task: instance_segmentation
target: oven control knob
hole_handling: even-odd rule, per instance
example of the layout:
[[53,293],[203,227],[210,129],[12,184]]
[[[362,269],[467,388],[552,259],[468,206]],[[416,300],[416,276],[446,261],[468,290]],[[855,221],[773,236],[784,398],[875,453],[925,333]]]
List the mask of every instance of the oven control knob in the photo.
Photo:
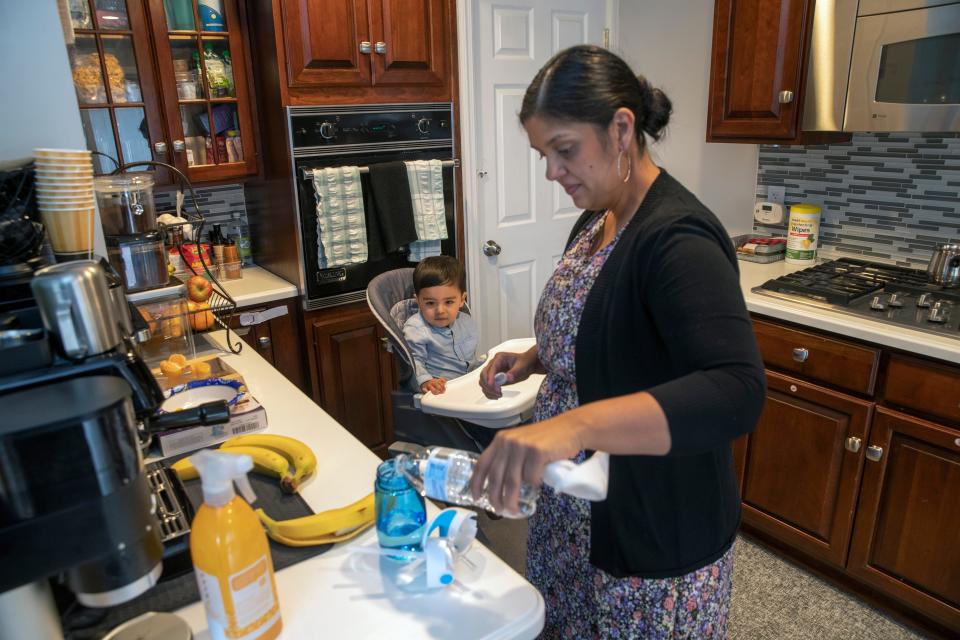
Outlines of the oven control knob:
[[937,302],[931,308],[927,317],[928,322],[937,323],[946,323],[946,314],[942,308],[941,303]]
[[326,140],[329,140],[335,137],[336,132],[334,124],[325,120],[319,127],[319,132],[322,138]]
[[929,308],[931,306],[930,299],[930,294],[924,292],[919,298],[916,303],[917,307],[925,308]]
[[417,123],[417,128],[421,134],[427,134],[430,132],[430,128],[431,120],[427,118],[420,118]]
[[899,308],[903,306],[903,302],[896,293],[892,293],[887,302],[887,306]]
[[870,304],[870,308],[875,311],[882,311],[886,308],[883,302],[881,301],[880,296],[874,296]]

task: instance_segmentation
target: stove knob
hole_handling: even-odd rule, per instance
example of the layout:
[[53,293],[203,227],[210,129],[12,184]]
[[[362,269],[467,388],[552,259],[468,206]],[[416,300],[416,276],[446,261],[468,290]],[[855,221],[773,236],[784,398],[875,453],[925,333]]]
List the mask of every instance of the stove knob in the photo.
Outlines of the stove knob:
[[326,121],[324,121],[319,128],[319,132],[322,138],[326,140],[330,140],[334,137],[336,132],[334,124]]
[[917,307],[926,308],[930,308],[930,294],[924,292],[919,298],[916,303]]
[[430,119],[424,118],[420,118],[417,123],[417,128],[421,134],[425,135],[429,133],[430,129],[430,123],[431,123]]
[[903,306],[903,302],[896,293],[892,293],[887,303],[889,307],[894,307],[899,308]]
[[875,311],[881,311],[885,310],[885,304],[881,301],[880,296],[874,296],[870,304],[870,308]]
[[936,302],[930,310],[927,318],[928,322],[939,323],[946,323],[946,315],[942,307],[940,302]]

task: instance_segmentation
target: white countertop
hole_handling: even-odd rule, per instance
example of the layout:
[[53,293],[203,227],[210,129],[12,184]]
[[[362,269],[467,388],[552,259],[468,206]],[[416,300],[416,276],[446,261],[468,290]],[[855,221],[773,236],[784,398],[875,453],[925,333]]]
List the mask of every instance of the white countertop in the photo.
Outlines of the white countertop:
[[807,267],[780,261],[768,264],[760,264],[740,260],[738,264],[741,276],[741,286],[748,310],[752,313],[792,322],[814,329],[818,329],[950,362],[960,363],[960,339],[953,339],[876,321],[860,316],[847,315],[830,309],[768,297],[754,293],[750,290],[766,281]]
[[219,279],[226,292],[236,301],[238,307],[247,307],[289,298],[299,295],[298,288],[292,284],[261,267],[255,266],[249,266],[242,269],[243,276],[241,279],[231,280]]
[[[536,589],[489,550],[475,542],[466,556],[473,568],[458,563],[452,587],[426,591],[421,579],[409,581],[398,562],[356,551],[357,547],[378,547],[374,528],[322,554],[278,571],[276,577],[284,626],[283,637],[293,639],[322,637],[360,639],[413,638],[487,639],[536,637],[544,623],[544,601]],[[300,489],[301,495],[315,512],[346,505],[371,492],[379,459],[252,349],[244,349],[241,354],[221,354],[221,358],[242,374],[251,392],[267,409],[268,431],[295,437],[311,445],[319,460],[316,476]],[[197,640],[209,638],[203,604],[199,602],[175,612],[189,623]],[[204,336],[223,349],[223,331]],[[436,506],[430,505],[431,514],[437,514]]]

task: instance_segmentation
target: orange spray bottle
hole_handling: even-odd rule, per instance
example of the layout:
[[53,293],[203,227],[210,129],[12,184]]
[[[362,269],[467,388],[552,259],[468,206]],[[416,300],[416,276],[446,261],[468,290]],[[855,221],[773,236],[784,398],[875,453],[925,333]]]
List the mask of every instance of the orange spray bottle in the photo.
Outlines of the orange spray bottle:
[[[279,636],[282,626],[269,545],[258,518],[247,502],[256,500],[246,474],[254,468],[250,456],[203,450],[189,458],[200,474],[204,500],[193,521],[190,536],[190,548],[199,588],[205,607],[210,635],[214,639],[270,640]],[[235,495],[234,481],[242,495]]]

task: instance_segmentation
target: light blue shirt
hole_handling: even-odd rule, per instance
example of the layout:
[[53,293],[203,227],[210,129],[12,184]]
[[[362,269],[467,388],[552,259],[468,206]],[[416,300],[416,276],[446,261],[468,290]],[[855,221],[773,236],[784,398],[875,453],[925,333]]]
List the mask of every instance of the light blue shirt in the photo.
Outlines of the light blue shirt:
[[473,320],[469,314],[461,312],[450,327],[435,327],[426,322],[421,313],[418,312],[408,318],[403,327],[403,333],[414,358],[414,373],[418,386],[434,378],[453,379],[466,373],[474,363],[478,341],[478,334]]

